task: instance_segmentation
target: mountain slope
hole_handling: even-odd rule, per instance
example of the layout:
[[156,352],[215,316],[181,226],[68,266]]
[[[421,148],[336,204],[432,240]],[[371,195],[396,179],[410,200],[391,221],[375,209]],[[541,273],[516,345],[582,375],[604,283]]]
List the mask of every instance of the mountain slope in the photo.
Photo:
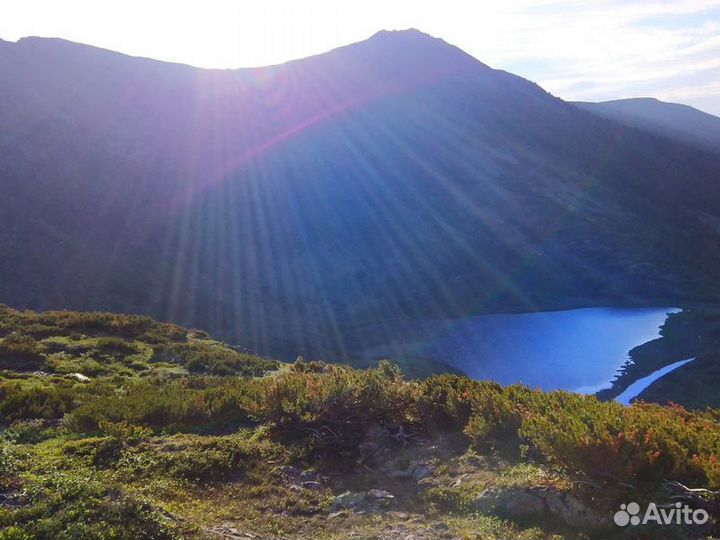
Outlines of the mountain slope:
[[0,199],[4,225],[0,231],[0,301],[19,306],[140,312],[207,329],[263,353],[289,357],[299,352],[341,355],[393,339],[371,323],[411,318],[454,317],[483,311],[553,309],[596,304],[661,304],[717,298],[720,236],[720,158],[592,115],[551,96],[531,82],[487,66],[442,41],[416,31],[381,32],[366,41],[279,66],[238,70],[206,70],[136,58],[64,41],[32,38],[0,45],[0,187],[7,196]]
[[653,133],[696,145],[720,153],[720,118],[686,105],[663,102],[654,98],[631,98],[596,103],[586,102],[575,102],[577,107],[628,126],[646,130]]

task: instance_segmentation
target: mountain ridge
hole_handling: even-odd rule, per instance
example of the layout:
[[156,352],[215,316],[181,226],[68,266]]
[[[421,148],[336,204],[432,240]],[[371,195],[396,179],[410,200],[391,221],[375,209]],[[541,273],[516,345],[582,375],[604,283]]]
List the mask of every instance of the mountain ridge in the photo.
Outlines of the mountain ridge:
[[613,100],[595,103],[589,102],[573,102],[576,106],[582,109],[628,126],[641,129],[713,152],[720,153],[720,118],[691,106],[677,103],[664,102],[656,98],[648,97]]
[[91,53],[116,55],[139,60],[149,60],[157,63],[181,66],[209,72],[233,72],[268,69],[323,56],[336,51],[341,51],[360,45],[368,47],[377,44],[396,46],[401,43],[408,45],[424,44],[425,48],[432,46],[450,49],[462,56],[472,58],[475,62],[482,63],[461,49],[447,42],[441,38],[433,36],[415,28],[397,30],[380,30],[363,40],[339,46],[317,53],[302,57],[289,59],[278,63],[256,66],[242,66],[227,68],[218,68],[198,66],[182,62],[164,60],[148,56],[126,53],[102,46],[90,44],[59,37],[30,35],[21,37],[14,41],[0,39],[0,44],[11,46],[46,48],[57,44],[67,50],[74,49],[78,51],[83,50]]

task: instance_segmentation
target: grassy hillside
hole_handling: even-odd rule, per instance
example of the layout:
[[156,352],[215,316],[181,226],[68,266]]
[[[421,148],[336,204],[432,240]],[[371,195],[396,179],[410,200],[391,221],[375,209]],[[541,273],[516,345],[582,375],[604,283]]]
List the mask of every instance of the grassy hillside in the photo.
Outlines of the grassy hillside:
[[0,304],[0,360],[3,368],[22,374],[39,371],[35,376],[65,376],[78,372],[87,377],[110,376],[146,376],[166,373],[183,374],[194,373],[212,375],[259,375],[277,368],[277,362],[263,359],[212,339],[203,331],[185,329],[176,325],[157,322],[147,316],[57,311],[38,313],[31,311],[19,311]]
[[648,525],[625,531],[612,525],[612,515],[621,502],[674,502],[674,494],[693,499],[692,505],[717,509],[717,494],[688,492],[671,480],[694,488],[720,489],[720,411],[688,412],[681,407],[641,404],[628,407],[566,392],[543,393],[520,386],[506,387],[447,374],[409,382],[388,362],[367,370],[300,360],[279,370],[276,363],[237,350],[198,332],[136,316],[65,312],[35,313],[2,308],[0,315],[0,539],[49,539],[349,538],[655,538],[696,538],[719,533],[715,518],[702,528],[663,527],[660,532]]

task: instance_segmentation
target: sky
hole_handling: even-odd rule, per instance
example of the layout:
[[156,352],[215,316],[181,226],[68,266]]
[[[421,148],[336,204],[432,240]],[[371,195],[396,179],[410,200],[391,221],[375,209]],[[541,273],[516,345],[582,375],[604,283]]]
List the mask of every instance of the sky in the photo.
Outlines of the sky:
[[416,28],[452,43],[487,64],[528,78],[562,99],[592,101],[647,96],[691,105],[720,117],[720,0],[505,0],[501,2],[457,0],[139,0],[0,0],[0,38],[11,42],[28,35],[65,38],[130,54],[206,67],[234,68],[273,64],[318,53],[365,39],[381,29]]

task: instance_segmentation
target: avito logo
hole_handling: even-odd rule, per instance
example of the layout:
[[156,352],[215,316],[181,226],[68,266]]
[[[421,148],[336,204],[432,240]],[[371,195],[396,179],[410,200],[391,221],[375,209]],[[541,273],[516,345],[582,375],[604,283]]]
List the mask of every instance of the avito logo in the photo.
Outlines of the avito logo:
[[639,504],[635,502],[629,503],[620,505],[620,509],[614,514],[614,521],[617,526],[623,527],[629,525],[634,526],[652,523],[663,525],[703,525],[709,520],[709,513],[703,509],[693,509],[687,505],[683,505],[679,502],[670,507],[660,507],[655,503],[650,503],[641,518],[641,508]]

